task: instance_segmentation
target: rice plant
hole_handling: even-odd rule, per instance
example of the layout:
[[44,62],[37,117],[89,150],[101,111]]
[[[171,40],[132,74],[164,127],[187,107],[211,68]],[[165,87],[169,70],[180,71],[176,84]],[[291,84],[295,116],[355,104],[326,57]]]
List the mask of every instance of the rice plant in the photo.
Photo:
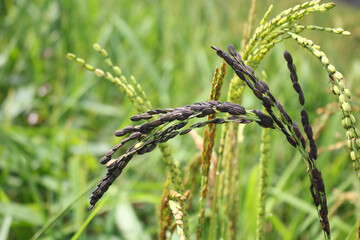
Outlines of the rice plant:
[[[236,74],[232,80],[228,96],[229,101],[223,103],[218,101],[226,69],[223,64],[220,72],[216,69],[212,90],[209,100],[175,108],[157,109],[152,110],[144,92],[138,83],[132,78],[133,83],[128,83],[118,67],[113,66],[105,50],[98,45],[94,45],[94,49],[106,57],[106,61],[118,76],[114,78],[111,73],[91,66],[73,54],[68,54],[68,58],[76,61],[88,69],[118,85],[123,93],[131,100],[140,113],[129,118],[135,122],[145,119],[147,122],[134,126],[128,126],[115,132],[115,136],[120,137],[130,134],[108,152],[101,160],[101,164],[106,164],[107,172],[90,196],[90,210],[94,206],[122,172],[125,167],[134,156],[151,152],[159,145],[164,144],[174,137],[187,134],[193,129],[208,126],[204,134],[204,142],[202,148],[200,202],[199,217],[196,238],[202,239],[208,186],[209,171],[214,144],[214,136],[216,129],[216,125],[225,124],[221,137],[222,141],[220,147],[229,151],[228,145],[232,145],[231,141],[236,141],[237,137],[234,126],[256,122],[260,127],[273,129],[283,134],[290,145],[298,150],[306,165],[305,169],[310,179],[309,189],[317,210],[321,229],[323,230],[325,239],[331,239],[331,230],[328,215],[328,208],[325,187],[321,172],[317,167],[317,148],[307,111],[303,108],[300,112],[301,122],[306,138],[280,102],[271,91],[267,83],[255,74],[254,70],[268,51],[278,43],[288,38],[292,38],[315,55],[321,62],[329,74],[331,91],[337,96],[343,115],[343,126],[346,130],[348,145],[354,168],[360,178],[358,132],[355,118],[351,113],[351,108],[348,101],[351,97],[350,91],[345,87],[342,74],[338,72],[318,46],[311,41],[298,35],[304,30],[320,30],[345,35],[351,34],[340,28],[326,28],[312,25],[304,26],[296,22],[309,14],[328,11],[334,7],[334,3],[327,3],[321,4],[321,1],[311,1],[286,10],[270,21],[266,20],[272,10],[271,6],[260,23],[253,36],[244,47],[242,57],[231,44],[228,48],[229,54],[217,47],[211,46],[221,58],[232,68]],[[225,237],[231,239],[236,238],[236,214],[232,214],[237,209],[226,207],[227,204],[235,204],[236,196],[229,197],[228,184],[234,184],[236,173],[227,170],[224,177],[221,173],[216,175],[216,183],[221,182],[222,189],[216,186],[212,203],[215,207],[212,211],[211,218],[210,238]],[[181,175],[177,165],[166,159],[171,185],[166,184],[163,208],[169,207],[174,215],[180,239],[186,239],[190,237],[186,215],[186,209],[183,204],[186,199],[181,193],[184,189],[181,185]],[[258,239],[264,239],[264,205],[266,201],[266,172],[267,164],[262,163],[267,158],[266,153],[269,147],[265,145],[269,140],[269,131],[263,133],[262,142],[263,154],[261,163],[262,169],[260,200],[257,235]],[[300,86],[295,66],[291,54],[285,50],[284,57],[288,66],[293,87],[298,96],[299,104],[304,107],[305,101],[305,96]],[[262,103],[265,112],[257,109],[249,110],[238,104],[241,100],[244,83]],[[112,158],[113,154],[126,143],[131,141],[135,143],[118,158]],[[219,210],[216,206],[221,207],[224,201],[230,201],[225,203],[225,221],[216,220]],[[219,149],[220,157],[225,164],[233,159],[223,150]],[[191,119],[197,119],[207,117],[207,121],[197,122],[186,127]],[[163,228],[161,237],[165,239],[166,234]],[[227,113],[222,117],[216,117],[220,113]],[[176,191],[176,197],[168,191]],[[215,225],[221,225],[221,232]],[[221,168],[227,165],[215,166]],[[231,168],[231,163],[227,163]]]
[[[294,90],[297,94],[299,103],[304,108],[299,112],[303,133],[278,99],[274,90],[270,91],[269,85],[256,74],[255,70],[268,51],[283,40],[292,38],[319,59],[329,74],[331,91],[336,95],[343,114],[343,126],[346,130],[346,136],[354,169],[360,178],[358,131],[355,125],[356,121],[348,101],[351,97],[350,91],[345,87],[342,74],[331,64],[323,51],[310,40],[298,35],[305,30],[319,30],[348,36],[350,33],[340,28],[328,28],[311,25],[302,25],[296,22],[307,15],[319,12],[326,12],[334,7],[334,3],[322,3],[316,0],[285,10],[272,20],[266,21],[272,9],[271,5],[254,34],[243,48],[243,53],[239,54],[232,45],[228,46],[229,54],[217,47],[211,46],[216,52],[234,71],[235,75],[231,81],[227,102],[218,102],[226,69],[225,65],[215,72],[211,93],[208,101],[203,101],[177,108],[152,109],[144,91],[132,77],[132,83],[128,83],[118,67],[113,66],[105,50],[95,43],[94,49],[106,57],[106,61],[117,76],[89,65],[73,54],[68,54],[68,58],[76,61],[88,69],[118,85],[120,89],[132,102],[140,113],[129,118],[134,122],[145,120],[146,122],[135,126],[131,125],[115,132],[116,137],[128,136],[106,153],[100,162],[108,167],[106,174],[91,194],[89,209],[92,209],[134,156],[149,153],[159,145],[163,145],[171,139],[188,133],[195,129],[207,126],[203,139],[201,163],[200,206],[199,204],[196,238],[201,240],[204,231],[206,203],[208,197],[210,168],[215,138],[216,126],[224,123],[218,155],[221,160],[216,166],[216,185],[209,200],[213,206],[211,213],[210,239],[224,238],[234,239],[237,235],[236,195],[232,195],[231,187],[237,180],[236,170],[231,170],[235,156],[229,153],[236,144],[231,143],[238,140],[238,124],[256,123],[265,130],[262,137],[261,175],[258,216],[257,239],[264,239],[266,235],[263,230],[265,218],[264,211],[267,193],[267,162],[269,147],[269,132],[266,128],[273,129],[283,134],[290,146],[296,148],[307,166],[303,169],[310,178],[309,188],[319,217],[319,227],[324,231],[324,239],[331,239],[331,232],[325,187],[321,171],[317,168],[317,158],[318,152],[308,114],[304,107],[305,103],[305,94],[301,88],[292,56],[287,50],[284,53]],[[175,163],[166,159],[171,184],[166,184],[163,199],[162,212],[169,207],[174,216],[180,239],[186,239],[193,235],[189,231],[185,202],[195,200],[182,195],[185,190],[183,186],[180,171]],[[264,111],[257,109],[246,109],[240,104],[245,84],[264,107]],[[119,158],[112,158],[113,154],[130,140],[134,143]],[[160,239],[166,239],[166,231],[173,231],[162,225]],[[169,226],[168,212],[165,216],[161,214],[160,222],[164,222],[166,217]],[[207,121],[196,121],[207,116]],[[220,168],[225,168],[225,173],[221,173]],[[169,155],[165,152],[165,157],[169,159]],[[195,123],[189,124],[195,118]],[[218,118],[219,114],[225,115]]]

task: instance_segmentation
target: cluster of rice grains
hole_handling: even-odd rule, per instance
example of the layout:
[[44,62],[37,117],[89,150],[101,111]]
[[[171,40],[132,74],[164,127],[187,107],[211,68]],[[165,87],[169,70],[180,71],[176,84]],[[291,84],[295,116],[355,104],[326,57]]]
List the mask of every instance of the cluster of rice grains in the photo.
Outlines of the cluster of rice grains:
[[[135,115],[130,118],[133,121],[147,120],[152,119],[154,115],[160,115],[160,118],[135,126],[128,126],[115,132],[115,136],[120,137],[130,134],[108,152],[101,160],[101,164],[106,164],[108,171],[91,195],[89,209],[91,209],[107,190],[114,181],[121,173],[124,168],[135,154],[144,154],[153,151],[159,143],[164,143],[178,135],[184,135],[196,128],[201,128],[211,123],[216,124],[221,124],[229,122],[241,123],[245,124],[253,121],[257,122],[260,126],[273,128],[274,126],[272,119],[260,110],[256,110],[248,111],[243,107],[237,104],[229,102],[222,103],[218,101],[211,101],[207,102],[197,102],[192,105],[187,105],[183,107],[151,110],[139,115]],[[201,118],[215,113],[220,112],[228,113],[230,116],[226,118],[221,118],[217,117],[203,122],[198,122],[186,128],[185,127],[190,119],[197,118]],[[137,142],[117,159],[111,159],[113,154],[126,143],[133,140]]]
[[[330,227],[327,215],[328,215],[327,203],[324,183],[322,177],[321,173],[316,167],[317,151],[317,147],[313,137],[313,132],[309,122],[308,114],[305,109],[301,109],[301,120],[304,131],[309,141],[309,151],[306,153],[306,142],[298,126],[292,120],[279,101],[274,98],[265,82],[259,80],[252,68],[246,65],[242,60],[240,54],[236,52],[233,46],[229,45],[228,50],[230,55],[224,51],[216,47],[212,46],[219,56],[225,60],[234,70],[238,77],[244,81],[253,92],[257,98],[261,100],[264,107],[271,118],[272,128],[279,130],[285,135],[289,143],[300,151],[308,167],[308,172],[311,184],[310,191],[312,195],[319,214],[321,226],[329,239],[330,237]],[[294,90],[298,93],[299,99],[299,103],[303,106],[305,102],[304,95],[298,81],[296,70],[291,54],[285,50],[284,56],[290,72],[290,77],[292,81]]]
[[320,0],[312,0],[314,1],[305,2],[283,11],[274,18],[268,21],[267,19],[273,9],[273,5],[271,5],[258,26],[249,42],[246,46],[243,52],[243,57],[246,63],[256,68],[262,59],[267,53],[272,48],[278,43],[290,37],[289,33],[295,33],[299,34],[305,30],[313,30],[330,32],[336,34],[349,35],[350,33],[340,28],[327,28],[311,25],[302,25],[297,22],[302,19],[307,15],[322,12],[326,12],[335,7],[335,3],[324,3]]

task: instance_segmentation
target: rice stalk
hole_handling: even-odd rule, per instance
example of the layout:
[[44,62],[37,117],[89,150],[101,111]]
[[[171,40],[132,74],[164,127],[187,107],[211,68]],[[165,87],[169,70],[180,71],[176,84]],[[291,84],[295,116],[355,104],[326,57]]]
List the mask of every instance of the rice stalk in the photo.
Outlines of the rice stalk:
[[261,143],[260,149],[261,153],[260,158],[259,177],[260,181],[259,182],[259,194],[258,199],[259,203],[257,221],[257,226],[256,239],[260,240],[265,239],[264,227],[266,218],[265,213],[265,209],[267,196],[268,178],[268,166],[270,155],[270,131],[266,128],[262,128]]
[[[197,235],[197,239],[201,239],[204,224],[205,216],[205,208],[207,196],[210,162],[213,150],[215,139],[216,128],[216,124],[210,124],[204,129],[203,145],[201,165],[201,184],[200,205],[198,222]],[[213,79],[211,90],[209,98],[209,101],[218,101],[220,97],[222,87],[224,78],[226,73],[226,64],[222,63],[220,67],[220,71],[216,67],[215,73]],[[208,121],[213,119],[216,117],[216,113],[209,115],[207,119]]]
[[222,226],[225,221],[225,214],[224,212],[218,213],[220,212],[222,208],[219,209],[219,206],[222,206],[222,202],[223,194],[222,196],[223,184],[223,179],[224,175],[223,170],[223,161],[222,163],[223,158],[225,142],[225,139],[227,127],[228,126],[224,125],[221,132],[220,142],[218,150],[218,156],[219,156],[217,164],[216,175],[214,190],[214,194],[212,202],[212,207],[211,214],[209,239],[214,239],[214,236],[217,236],[217,232],[219,228],[218,225]]
[[256,0],[252,0],[251,2],[251,6],[249,12],[249,16],[247,22],[244,27],[243,34],[242,42],[241,43],[241,49],[244,49],[247,43],[249,38],[250,38],[250,34],[251,34],[254,23],[254,19],[256,10]]
[[163,193],[162,195],[160,208],[159,225],[159,232],[158,239],[162,240],[166,240],[166,233],[171,223],[171,212],[169,208],[167,207],[169,187],[169,179],[167,179],[164,185]]
[[192,199],[194,195],[194,194],[197,190],[198,185],[199,185],[197,180],[199,173],[199,169],[201,165],[201,160],[202,158],[200,153],[194,156],[187,165],[184,170],[184,179],[183,184],[186,190],[187,188],[191,194],[188,196],[187,201],[187,205],[186,209],[189,211],[192,205]]
[[358,219],[358,229],[357,233],[358,237],[357,235],[358,240],[360,240],[360,216]]

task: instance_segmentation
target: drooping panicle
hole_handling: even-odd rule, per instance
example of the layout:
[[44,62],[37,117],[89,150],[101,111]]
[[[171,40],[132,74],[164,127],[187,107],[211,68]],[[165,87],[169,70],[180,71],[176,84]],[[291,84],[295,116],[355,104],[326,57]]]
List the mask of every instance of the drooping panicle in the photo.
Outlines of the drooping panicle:
[[[235,61],[236,52],[234,48],[231,44],[228,48],[229,53],[234,57],[233,61],[230,60],[224,51],[219,48],[214,47],[220,57],[221,57],[232,67],[239,78],[245,81],[256,97],[262,101],[262,103],[269,115],[263,120],[257,121],[258,124],[263,127],[270,126],[274,126],[284,134],[288,142],[295,148],[302,148],[301,152],[306,160],[309,168],[312,169],[316,169],[315,161],[317,158],[317,147],[313,136],[312,129],[309,123],[309,118],[307,112],[303,109],[301,112],[301,121],[304,128],[304,131],[309,140],[309,148],[308,152],[304,151],[306,147],[306,142],[299,128],[295,122],[293,122],[289,115],[281,104],[271,93],[266,83],[259,80],[251,67],[247,66],[241,61]],[[327,216],[327,207],[325,190],[320,171],[317,175],[316,175],[309,174],[311,185],[310,190],[316,206],[321,206],[319,213],[321,226],[328,236],[330,236],[330,227]],[[297,78],[296,68],[291,55],[288,51],[284,51],[284,56],[290,73],[290,77],[294,89],[298,96],[300,105],[304,106],[305,102],[305,97]],[[253,113],[257,115],[259,119],[262,119],[261,111],[253,110]],[[266,123],[267,117],[268,117],[272,120]],[[349,109],[346,105],[345,109]]]
[[[90,204],[89,209],[92,209],[97,202],[103,195],[107,191],[109,187],[121,173],[125,167],[135,154],[141,155],[151,152],[157,147],[159,143],[164,143],[177,136],[186,134],[196,128],[201,128],[211,123],[216,124],[223,124],[228,122],[232,122],[241,124],[245,124],[253,122],[253,116],[248,116],[248,111],[243,107],[237,104],[230,102],[208,101],[210,102],[197,102],[191,105],[187,105],[182,107],[150,110],[145,113],[132,116],[130,119],[134,121],[146,120],[147,122],[134,126],[127,126],[115,132],[115,136],[122,137],[128,134],[130,135],[124,138],[121,142],[108,151],[101,160],[101,164],[106,164],[107,170],[106,174],[94,190],[90,197]],[[257,118],[256,122],[261,126],[273,128],[273,122],[271,117],[260,111],[255,111]],[[217,117],[207,121],[194,123],[190,127],[186,128],[189,120],[200,118],[214,114],[220,112],[228,113],[230,116],[224,119]],[[115,152],[126,144],[131,141],[135,142],[125,153],[116,159],[111,159]]]

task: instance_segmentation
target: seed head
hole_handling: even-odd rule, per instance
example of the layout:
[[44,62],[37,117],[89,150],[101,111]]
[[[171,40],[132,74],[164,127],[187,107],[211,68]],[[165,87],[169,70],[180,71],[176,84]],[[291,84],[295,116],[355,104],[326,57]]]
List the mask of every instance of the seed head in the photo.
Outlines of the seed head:
[[287,51],[284,52],[284,56],[285,60],[289,63],[292,63],[293,61],[291,54]]
[[269,88],[266,82],[264,81],[260,81],[260,83],[262,86],[266,91],[264,92],[269,91]]
[[244,108],[240,106],[239,107],[235,107],[231,108],[228,109],[228,113],[232,115],[241,115],[246,114],[246,112],[245,108]]

